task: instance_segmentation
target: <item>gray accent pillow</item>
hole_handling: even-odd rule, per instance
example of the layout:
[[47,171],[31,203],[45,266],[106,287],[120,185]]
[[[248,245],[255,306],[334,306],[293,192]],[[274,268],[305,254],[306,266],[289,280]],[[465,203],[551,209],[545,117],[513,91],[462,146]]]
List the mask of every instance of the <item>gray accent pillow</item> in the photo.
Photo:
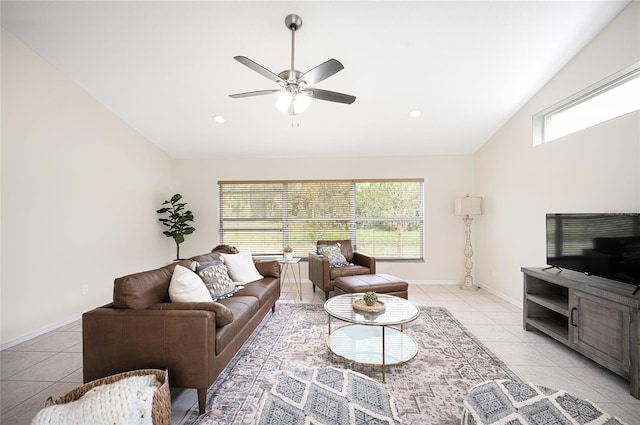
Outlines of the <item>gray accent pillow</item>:
[[229,276],[227,268],[221,260],[215,260],[215,261],[203,263],[195,262],[191,263],[191,267],[204,282],[211,295],[213,301],[226,298],[233,296],[238,289]]
[[341,252],[339,243],[334,245],[317,245],[317,253],[326,257],[329,259],[329,267],[339,267],[351,265],[346,259],[346,258]]

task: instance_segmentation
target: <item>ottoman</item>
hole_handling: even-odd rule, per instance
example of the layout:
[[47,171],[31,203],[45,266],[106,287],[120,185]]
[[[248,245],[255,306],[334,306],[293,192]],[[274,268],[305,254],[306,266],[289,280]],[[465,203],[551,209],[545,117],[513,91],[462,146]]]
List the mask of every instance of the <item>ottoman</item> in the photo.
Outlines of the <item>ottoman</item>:
[[610,415],[603,411],[596,405],[586,400],[578,398],[567,393],[528,383],[517,382],[510,380],[494,380],[481,383],[472,388],[464,402],[462,425],[515,425],[564,424],[597,425],[627,425],[620,419]]
[[397,277],[387,274],[370,274],[368,275],[363,275],[347,276],[336,278],[334,289],[335,295],[351,293],[362,293],[372,291],[381,294],[397,296],[408,300],[408,283]]

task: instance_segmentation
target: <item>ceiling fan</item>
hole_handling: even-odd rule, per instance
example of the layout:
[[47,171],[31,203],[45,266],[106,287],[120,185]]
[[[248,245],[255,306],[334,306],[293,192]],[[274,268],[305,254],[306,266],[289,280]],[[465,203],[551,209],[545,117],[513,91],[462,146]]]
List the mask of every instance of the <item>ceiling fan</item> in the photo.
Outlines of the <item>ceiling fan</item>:
[[291,68],[276,74],[244,56],[235,56],[234,59],[265,77],[280,85],[280,89],[261,90],[228,95],[232,98],[240,98],[280,93],[276,105],[279,109],[292,115],[300,114],[309,106],[310,98],[346,104],[352,104],[357,97],[341,93],[310,87],[341,71],[344,67],[337,59],[331,59],[304,73],[295,69],[294,64],[295,32],[302,27],[302,20],[299,15],[291,14],[285,18],[285,26],[291,30]]

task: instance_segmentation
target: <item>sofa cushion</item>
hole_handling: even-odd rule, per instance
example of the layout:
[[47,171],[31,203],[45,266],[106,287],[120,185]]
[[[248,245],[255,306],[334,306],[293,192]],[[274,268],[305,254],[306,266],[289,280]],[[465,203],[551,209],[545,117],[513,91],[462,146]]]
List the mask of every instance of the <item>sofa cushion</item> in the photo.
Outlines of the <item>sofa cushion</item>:
[[[217,329],[215,338],[216,342],[215,347],[216,355],[221,353],[227,346],[235,340],[238,341],[238,336],[251,320],[251,318],[259,311],[259,304],[258,299],[252,296],[244,296],[237,294],[236,296],[218,301],[231,310],[234,317],[233,321],[227,325]],[[241,337],[240,341],[245,341]]]
[[171,278],[172,272],[168,269],[162,268],[154,270],[136,273],[115,279],[114,283],[113,298],[115,308],[121,308],[144,309],[151,305],[156,303],[169,301],[168,288]]
[[202,279],[195,273],[187,268],[177,265],[174,269],[168,290],[170,298],[172,302],[202,302],[213,301],[210,293]]
[[350,266],[335,268],[331,268],[329,272],[330,274],[330,279],[334,280],[339,277],[359,275],[370,274],[370,269],[366,267],[357,265],[350,265]]
[[255,281],[250,284],[245,286],[236,293],[237,296],[252,296],[258,298],[259,306],[261,307],[268,302],[274,297],[278,298],[279,284],[271,284],[277,278],[269,277],[265,277],[265,278]]
[[252,258],[250,251],[246,250],[247,251],[242,251],[237,254],[220,254],[222,257],[224,262],[227,267],[230,276],[234,282],[249,283],[260,279],[263,277],[257,270]]
[[218,253],[210,252],[212,253],[208,253],[195,256],[190,258],[190,262],[198,262],[202,263],[211,262],[219,260],[221,260],[220,254]]

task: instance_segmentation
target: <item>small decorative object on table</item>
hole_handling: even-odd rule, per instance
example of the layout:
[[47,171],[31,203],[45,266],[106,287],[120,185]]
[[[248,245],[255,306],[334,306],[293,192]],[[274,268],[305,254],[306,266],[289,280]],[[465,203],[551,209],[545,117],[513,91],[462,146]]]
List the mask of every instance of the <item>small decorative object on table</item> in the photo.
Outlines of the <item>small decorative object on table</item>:
[[285,262],[286,261],[291,261],[293,258],[293,249],[290,245],[286,245],[283,249],[283,254]]
[[353,301],[353,308],[360,311],[369,312],[381,312],[385,310],[385,304],[381,301],[379,301],[377,295],[373,292],[369,291],[364,294],[363,298],[357,299]]
[[378,299],[377,294],[376,296],[375,292],[369,291],[364,294],[363,298],[367,306],[373,306]]

